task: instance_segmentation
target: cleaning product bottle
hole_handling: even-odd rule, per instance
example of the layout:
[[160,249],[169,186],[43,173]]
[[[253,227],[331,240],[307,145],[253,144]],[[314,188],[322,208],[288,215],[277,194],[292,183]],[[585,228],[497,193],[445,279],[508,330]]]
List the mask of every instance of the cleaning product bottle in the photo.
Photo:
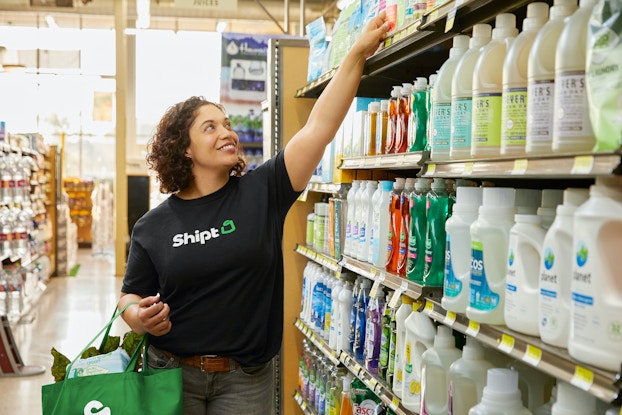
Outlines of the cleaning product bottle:
[[352,403],[351,399],[350,394],[351,383],[353,379],[353,376],[349,374],[349,375],[342,377],[343,387],[341,395],[341,399],[340,410],[339,415],[352,415],[353,413]]
[[574,221],[574,214],[578,206],[584,203],[588,197],[588,189],[569,188],[563,191],[563,204],[557,206],[555,220],[547,232],[543,244],[542,259],[540,264],[539,317],[539,334],[543,342],[559,347],[567,348],[570,329],[571,295],[570,289],[572,272],[573,252],[572,240]]
[[555,218],[557,206],[561,204],[563,200],[563,190],[559,189],[543,189],[542,192],[541,203],[537,210],[537,214],[541,219],[541,226],[546,230],[548,230],[552,224]]
[[559,381],[557,385],[558,393],[556,401],[553,405],[551,415],[597,415],[596,397],[568,383],[561,381]]
[[358,304],[358,298],[360,294],[361,286],[364,280],[364,277],[358,276],[355,281],[352,293],[351,307],[349,311],[350,316],[349,321],[348,346],[347,351],[354,353],[354,346],[355,342],[357,325],[358,313],[357,302]]
[[515,190],[511,188],[502,188],[488,187],[483,189],[482,204],[479,209],[478,218],[470,227],[472,254],[469,305],[467,309],[467,317],[477,322],[492,324],[504,324],[504,311],[505,281],[507,270],[507,256],[510,230],[514,223],[515,208],[514,203]]
[[376,143],[375,153],[376,155],[384,154],[386,148],[388,120],[389,100],[380,100],[380,111],[376,119],[377,123],[375,130],[376,132],[375,145]]
[[373,233],[374,237],[371,252],[371,258],[370,263],[377,267],[384,267],[386,264],[386,259],[388,244],[388,236],[390,225],[390,213],[391,191],[393,187],[393,182],[388,180],[380,181],[381,194],[375,205],[373,211]]
[[591,186],[589,199],[576,210],[575,214],[573,242],[574,256],[571,288],[572,296],[572,322],[568,349],[571,357],[583,362],[612,371],[618,370],[622,359],[622,292],[622,265],[619,247],[622,243],[622,177],[597,177],[595,185]]
[[549,12],[549,20],[542,28],[536,37],[529,55],[528,72],[528,94],[526,150],[526,154],[543,154],[552,152],[555,85],[556,47],[566,18],[572,14],[577,8],[577,0],[555,0]]
[[471,242],[470,227],[477,218],[479,207],[482,203],[482,187],[464,187],[456,188],[456,202],[453,207],[453,213],[446,223],[446,250],[444,284],[444,290],[441,302],[442,307],[446,310],[464,314],[468,305],[471,264]]
[[597,0],[581,0],[579,9],[569,17],[560,35],[555,60],[555,90],[552,149],[554,153],[569,152],[580,152],[591,151],[595,143],[591,122],[589,118],[589,109],[585,84],[586,53],[588,22]]
[[516,214],[515,219],[515,225],[510,229],[509,246],[507,256],[508,264],[507,268],[504,317],[507,326],[511,329],[524,334],[535,336],[539,335],[538,309],[532,305],[537,303],[539,295],[539,280],[538,273],[541,261],[542,246],[545,236],[545,231],[540,225],[541,220],[539,216],[531,214]]
[[398,103],[401,90],[401,86],[394,86],[389,101],[388,117],[386,145],[384,153],[389,154],[394,153],[397,140],[397,132],[398,112],[399,108]]
[[353,238],[354,224],[355,222],[357,209],[356,204],[356,200],[355,198],[361,182],[360,180],[353,180],[352,185],[347,194],[346,201],[347,199],[346,231],[345,237],[344,250],[344,254],[349,256],[352,254],[353,242]]
[[367,319],[366,313],[368,304],[370,299],[369,296],[371,285],[371,281],[365,278],[362,281],[360,289],[357,297],[357,301],[354,303],[354,307],[357,314],[356,319],[355,335],[353,347],[353,353],[356,358],[361,360],[364,359],[365,338],[367,331],[366,327]]
[[531,415],[531,412],[522,405],[520,392],[518,388],[518,374],[510,369],[496,368],[488,369],[487,378],[487,384],[483,391],[481,402],[469,410],[468,415]]
[[402,392],[403,390],[404,374],[406,358],[404,348],[406,333],[405,321],[409,315],[413,312],[413,299],[405,295],[401,295],[401,304],[395,314],[395,336],[396,340],[394,341],[395,347],[394,372],[392,387],[393,393],[400,399],[403,397]]
[[512,41],[518,34],[516,27],[516,15],[509,13],[502,13],[496,17],[495,26],[492,32],[492,40],[482,48],[473,72],[473,100],[471,146],[471,156],[475,158],[499,156],[500,152],[501,136],[501,126],[503,63],[508,49]]
[[444,179],[435,177],[430,191],[427,195],[427,205],[426,214],[427,220],[423,285],[427,286],[442,287],[444,274],[446,237],[445,226],[449,213],[449,197],[447,193]]
[[364,141],[364,147],[363,156],[367,156],[376,155],[376,136],[377,138],[376,128],[378,124],[377,119],[378,115],[380,111],[380,102],[375,101],[368,104],[368,109],[365,126]]
[[450,365],[449,372],[448,413],[454,415],[468,415],[468,411],[480,402],[486,382],[487,372],[494,365],[484,358],[484,350],[481,346],[478,341],[471,337],[467,337],[465,346],[463,348],[461,357]]
[[338,324],[340,324],[340,312],[341,310],[339,302],[339,297],[340,293],[343,288],[344,284],[342,279],[334,281],[333,287],[331,291],[331,304],[329,320],[329,333],[328,344],[329,348],[335,350],[337,346]]
[[436,327],[430,318],[426,315],[418,311],[418,304],[413,302],[413,312],[409,315],[405,321],[406,334],[403,349],[405,358],[404,373],[404,379],[402,387],[402,404],[408,409],[419,414],[421,406],[421,378],[422,356],[424,352],[433,346],[434,338],[436,331]]
[[491,39],[492,27],[487,24],[477,24],[473,27],[472,36],[469,42],[469,48],[461,57],[456,66],[452,80],[451,97],[451,117],[450,140],[450,159],[468,159],[471,155],[472,102],[473,72],[482,47],[486,45]]
[[462,35],[458,35],[453,38],[453,46],[449,52],[449,58],[444,62],[439,71],[435,89],[431,98],[432,104],[433,121],[431,141],[431,152],[430,156],[433,161],[449,159],[451,119],[451,95],[452,80],[457,64],[460,59],[468,49],[469,45],[469,40],[468,36]]
[[378,186],[378,182],[374,180],[367,181],[365,192],[362,194],[361,203],[361,223],[359,226],[359,249],[357,252],[356,258],[362,261],[366,261],[368,257],[370,245],[369,243],[370,235],[370,230],[373,225],[373,211],[372,198]]
[[418,178],[415,183],[415,192],[413,192],[410,202],[410,212],[411,222],[409,236],[407,267],[406,275],[408,280],[419,283],[423,282],[424,271],[425,267],[425,246],[427,227],[426,208],[427,210],[427,194],[430,190],[431,186],[431,179],[425,178]]
[[525,150],[527,110],[527,77],[529,53],[538,32],[547,21],[549,8],[548,4],[543,2],[534,2],[527,5],[527,16],[523,21],[522,30],[508,50],[503,67],[502,121],[501,126],[501,155],[518,155],[525,154]]
[[374,248],[375,239],[378,239],[379,223],[376,221],[380,218],[375,213],[375,209],[382,195],[382,187],[380,182],[376,182],[375,189],[372,195],[368,213],[368,237],[366,243],[367,245],[365,249],[367,254],[362,260],[373,264]]
[[367,187],[370,180],[363,180],[360,184],[356,194],[355,195],[355,203],[356,207],[354,227],[352,234],[352,248],[351,257],[358,258],[361,248],[362,243],[361,241],[365,239],[365,226],[367,201],[366,202],[367,194]]
[[406,178],[405,185],[401,195],[400,205],[401,213],[401,217],[398,252],[397,274],[403,278],[406,278],[408,253],[410,227],[411,223],[410,208],[410,202],[413,196],[415,180],[414,178]]
[[364,350],[364,358],[365,366],[372,375],[378,376],[379,372],[379,360],[381,344],[382,330],[382,318],[384,311],[385,304],[384,299],[385,295],[383,289],[378,289],[369,300],[366,312],[366,330]]
[[427,79],[425,78],[421,77],[416,80],[411,93],[411,124],[409,127],[409,134],[410,138],[409,143],[409,151],[412,152],[422,151],[426,148],[427,140],[428,110],[427,83]]
[[449,390],[449,370],[451,365],[461,357],[461,351],[455,345],[455,339],[451,332],[451,328],[444,326],[439,326],[434,341],[433,347],[427,350],[422,354],[421,373],[421,415],[444,415],[448,414],[449,408],[448,402]]
[[340,321],[338,327],[338,336],[336,350],[347,351],[351,350],[350,347],[349,337],[350,333],[350,323],[352,310],[353,292],[353,280],[346,279],[341,291],[340,291],[338,300],[340,309],[339,313]]
[[410,116],[412,107],[411,106],[411,99],[412,85],[408,83],[403,83],[398,100],[399,109],[398,114],[396,138],[395,153],[403,153],[407,151],[409,147],[408,144],[408,137],[409,133],[408,128],[408,123]]
[[384,380],[389,384],[392,384],[392,380],[391,373],[389,371],[389,362],[391,343],[391,335],[392,331],[391,322],[395,314],[396,309],[389,306],[394,291],[390,291],[386,296],[384,310],[382,314],[381,325],[381,333],[379,357],[378,361],[379,371],[379,377]]
[[397,273],[397,268],[399,253],[399,240],[401,225],[401,195],[405,185],[405,178],[396,178],[393,187],[391,194],[390,213],[390,219],[389,232],[387,236],[388,246],[385,266],[387,271],[394,273]]

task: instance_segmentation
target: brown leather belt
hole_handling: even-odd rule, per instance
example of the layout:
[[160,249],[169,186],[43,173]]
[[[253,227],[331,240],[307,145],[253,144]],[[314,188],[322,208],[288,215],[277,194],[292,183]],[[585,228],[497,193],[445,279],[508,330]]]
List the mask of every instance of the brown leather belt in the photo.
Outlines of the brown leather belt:
[[198,368],[202,371],[207,372],[227,372],[232,371],[240,367],[239,363],[232,359],[224,357],[212,355],[199,355],[187,357],[179,357],[167,351],[161,350],[164,354],[170,358],[178,360],[181,363],[190,366]]

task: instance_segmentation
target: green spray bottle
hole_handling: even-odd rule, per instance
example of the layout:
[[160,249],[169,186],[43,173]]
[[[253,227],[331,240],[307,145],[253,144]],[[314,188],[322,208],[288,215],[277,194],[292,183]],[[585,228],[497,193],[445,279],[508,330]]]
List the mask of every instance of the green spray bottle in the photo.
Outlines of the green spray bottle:
[[425,263],[423,281],[424,286],[442,287],[444,276],[446,238],[445,225],[449,212],[449,197],[446,190],[445,181],[440,178],[435,178],[431,190],[427,195],[427,228],[425,244]]
[[431,180],[426,178],[418,178],[415,184],[415,189],[410,200],[410,213],[411,217],[409,234],[408,255],[406,273],[407,279],[421,284],[423,279],[425,264],[425,247],[427,223],[426,208],[426,196],[430,189]]

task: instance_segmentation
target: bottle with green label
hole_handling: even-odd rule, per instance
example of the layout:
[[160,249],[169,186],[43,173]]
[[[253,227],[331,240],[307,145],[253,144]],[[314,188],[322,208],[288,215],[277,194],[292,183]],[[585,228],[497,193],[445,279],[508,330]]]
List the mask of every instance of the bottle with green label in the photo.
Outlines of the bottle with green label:
[[427,206],[426,196],[430,188],[431,180],[426,178],[418,178],[415,183],[415,189],[410,200],[410,211],[411,219],[410,224],[407,265],[406,270],[406,275],[407,279],[422,284],[425,265],[425,245],[427,224],[426,211],[426,204]]
[[449,197],[446,191],[445,182],[443,178],[435,178],[431,190],[427,195],[427,206],[426,213],[427,221],[425,245],[425,255],[424,266],[423,285],[430,286],[441,287],[443,283],[445,264],[445,254],[446,236],[445,225],[449,212]]

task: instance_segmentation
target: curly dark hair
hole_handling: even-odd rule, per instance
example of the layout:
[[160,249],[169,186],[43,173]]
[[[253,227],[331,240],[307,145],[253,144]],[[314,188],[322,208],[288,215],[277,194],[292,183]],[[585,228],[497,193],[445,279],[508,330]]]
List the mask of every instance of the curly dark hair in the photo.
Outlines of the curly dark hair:
[[[190,144],[189,130],[197,115],[197,109],[205,105],[213,105],[226,114],[225,108],[220,104],[207,101],[203,96],[194,96],[169,108],[164,115],[157,126],[155,133],[148,143],[148,153],[146,157],[147,166],[155,172],[160,185],[160,191],[164,193],[175,193],[189,186],[194,178],[192,171],[193,163],[191,159],[186,156],[186,151]],[[242,147],[238,144],[238,162],[231,170],[230,175],[240,176],[246,165],[243,155]]]

